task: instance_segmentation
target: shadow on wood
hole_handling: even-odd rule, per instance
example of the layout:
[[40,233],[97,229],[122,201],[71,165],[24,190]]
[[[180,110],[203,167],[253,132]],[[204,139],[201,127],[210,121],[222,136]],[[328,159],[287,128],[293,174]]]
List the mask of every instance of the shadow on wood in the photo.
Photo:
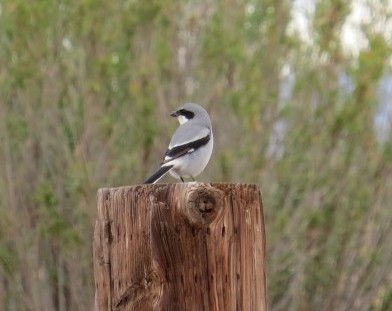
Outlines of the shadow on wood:
[[95,311],[130,310],[206,310],[227,311],[242,310],[246,311],[267,310],[266,299],[266,287],[265,234],[261,196],[257,186],[246,184],[214,183],[210,184],[196,183],[141,185],[120,188],[102,189],[98,190],[98,211],[94,239],[94,269],[96,286]]

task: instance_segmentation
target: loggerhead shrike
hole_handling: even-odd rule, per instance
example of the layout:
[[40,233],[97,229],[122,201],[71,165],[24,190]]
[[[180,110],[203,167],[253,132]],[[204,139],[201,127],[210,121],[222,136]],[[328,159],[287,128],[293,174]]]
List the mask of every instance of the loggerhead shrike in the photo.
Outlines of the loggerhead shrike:
[[173,136],[160,167],[155,173],[144,182],[145,184],[154,183],[164,176],[168,171],[174,177],[184,182],[184,178],[191,178],[192,180],[204,170],[210,158],[213,147],[213,136],[210,118],[206,110],[202,107],[193,103],[187,103],[170,115],[177,118],[180,124]]

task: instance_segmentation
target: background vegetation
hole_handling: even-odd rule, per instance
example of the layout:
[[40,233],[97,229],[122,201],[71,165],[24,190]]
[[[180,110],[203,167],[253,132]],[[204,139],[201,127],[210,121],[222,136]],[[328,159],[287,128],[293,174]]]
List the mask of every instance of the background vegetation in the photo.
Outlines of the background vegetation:
[[[268,294],[270,310],[392,310],[392,239],[391,46],[391,8],[388,1],[355,1],[331,0],[315,1],[263,0],[191,1],[169,0],[134,1],[72,0],[1,0],[0,8],[0,310],[92,310],[94,294],[92,255],[92,239],[95,216],[97,187],[138,184],[155,169],[177,124],[167,114],[186,100],[201,103],[211,112],[216,142],[212,161],[199,180],[258,183],[263,192],[268,244]],[[367,18],[352,24],[358,36],[347,33],[354,49],[346,48],[342,37],[358,3],[365,7]]]

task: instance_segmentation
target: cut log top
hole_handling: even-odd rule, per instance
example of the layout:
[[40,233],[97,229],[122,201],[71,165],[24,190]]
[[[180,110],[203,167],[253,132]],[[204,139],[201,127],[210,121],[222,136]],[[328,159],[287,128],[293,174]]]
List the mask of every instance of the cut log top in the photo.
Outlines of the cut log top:
[[99,189],[98,194],[98,213],[94,238],[94,266],[96,285],[95,310],[266,310],[265,265],[265,239],[263,213],[260,192],[256,185],[246,184],[214,183],[210,184],[196,183],[139,185],[127,187]]

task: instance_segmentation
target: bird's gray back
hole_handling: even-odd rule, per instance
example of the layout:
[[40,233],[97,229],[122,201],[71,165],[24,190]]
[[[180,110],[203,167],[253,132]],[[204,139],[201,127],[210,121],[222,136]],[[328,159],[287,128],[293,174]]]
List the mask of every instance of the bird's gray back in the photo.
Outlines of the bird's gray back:
[[169,148],[180,145],[188,143],[205,137],[211,133],[210,127],[207,125],[200,122],[193,122],[197,120],[191,120],[179,126],[175,132],[172,138],[170,143]]

